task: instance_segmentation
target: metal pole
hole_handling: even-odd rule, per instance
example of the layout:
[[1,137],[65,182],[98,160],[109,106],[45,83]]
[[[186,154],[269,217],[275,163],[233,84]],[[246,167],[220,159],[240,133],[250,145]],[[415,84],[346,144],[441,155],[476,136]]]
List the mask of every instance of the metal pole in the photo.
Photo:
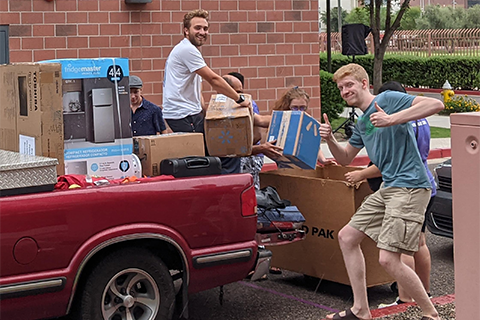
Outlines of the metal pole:
[[341,4],[341,0],[338,0],[338,20],[337,18],[338,26],[338,30],[339,34],[341,33],[342,29],[342,13]]
[[326,0],[326,9],[327,29],[327,70],[330,74],[332,72],[331,61],[331,23],[330,0]]

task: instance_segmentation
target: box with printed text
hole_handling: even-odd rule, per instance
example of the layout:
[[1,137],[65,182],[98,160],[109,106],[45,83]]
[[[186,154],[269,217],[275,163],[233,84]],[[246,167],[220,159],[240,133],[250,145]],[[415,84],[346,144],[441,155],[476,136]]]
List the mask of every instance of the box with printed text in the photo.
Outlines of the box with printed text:
[[131,115],[128,77],[129,73],[128,58],[96,58],[94,59],[63,59],[43,61],[60,63],[62,74],[62,104],[64,127],[64,150],[65,170],[66,174],[82,174],[106,177],[110,179],[116,179],[134,175],[134,170],[132,154],[133,150],[133,142],[130,124]]
[[18,152],[23,154],[42,156],[58,159],[58,164],[56,170],[58,174],[64,174],[64,155],[62,100],[62,89],[61,66],[57,63],[18,63],[9,65],[0,65],[0,149]]

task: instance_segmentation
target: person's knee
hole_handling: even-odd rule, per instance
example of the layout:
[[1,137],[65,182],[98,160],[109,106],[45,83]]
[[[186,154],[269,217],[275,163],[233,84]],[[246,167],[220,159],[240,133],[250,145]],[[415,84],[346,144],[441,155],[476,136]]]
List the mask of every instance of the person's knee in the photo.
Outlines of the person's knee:
[[393,270],[396,265],[400,262],[400,254],[392,253],[394,252],[389,252],[384,250],[380,250],[379,255],[379,263],[385,270],[391,274],[391,270]]
[[340,230],[338,234],[338,240],[341,247],[343,248],[355,246],[360,244],[361,240],[359,236],[359,231],[347,225]]
[[426,238],[425,233],[422,232],[420,235],[419,242],[419,248],[424,247],[422,246],[426,246]]

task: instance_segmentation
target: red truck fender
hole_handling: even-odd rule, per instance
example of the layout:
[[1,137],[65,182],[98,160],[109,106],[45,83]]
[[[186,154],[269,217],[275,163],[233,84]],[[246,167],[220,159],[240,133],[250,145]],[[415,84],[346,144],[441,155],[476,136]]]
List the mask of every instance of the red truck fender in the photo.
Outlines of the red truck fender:
[[124,225],[105,230],[88,239],[76,252],[68,268],[70,272],[75,274],[74,280],[66,313],[70,312],[75,294],[80,280],[87,264],[98,254],[104,250],[108,250],[113,247],[120,244],[132,241],[148,239],[162,241],[168,243],[174,247],[177,251],[182,263],[183,273],[183,283],[187,285],[183,286],[188,289],[189,277],[189,265],[187,255],[190,251],[187,244],[180,234],[168,227],[156,224],[133,224],[129,225]]

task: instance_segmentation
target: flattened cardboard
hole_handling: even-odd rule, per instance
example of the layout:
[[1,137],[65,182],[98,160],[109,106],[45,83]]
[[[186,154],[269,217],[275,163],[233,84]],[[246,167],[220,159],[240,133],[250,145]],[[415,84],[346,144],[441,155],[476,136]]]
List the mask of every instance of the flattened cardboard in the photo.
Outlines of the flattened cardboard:
[[[272,265],[280,268],[297,272],[322,279],[349,285],[349,281],[342,255],[338,242],[338,233],[342,227],[346,225],[363,200],[371,191],[366,181],[361,182],[354,186],[349,185],[343,178],[346,172],[361,169],[353,167],[327,166],[325,167],[317,167],[316,170],[282,169],[260,173],[261,187],[274,186],[277,190],[282,199],[288,199],[295,205],[304,216],[306,220],[303,227],[306,233],[305,240],[282,246],[273,246],[268,248],[273,252]],[[361,245],[366,263],[366,278],[368,287],[389,283],[393,280],[378,263],[378,249],[372,239],[366,238]]]
[[160,162],[165,159],[172,158],[180,158],[190,156],[205,156],[203,133],[172,133],[168,134],[147,136],[140,136],[134,137],[135,152],[141,161],[143,175],[148,176],[157,176],[161,174],[160,169]]
[[[206,142],[208,151],[211,156],[247,156],[251,154],[253,143],[253,109],[246,107],[241,107],[233,100],[221,94],[212,95],[206,114],[205,121],[205,126]],[[246,94],[245,99],[251,102],[251,96]]]
[[306,113],[299,111],[273,111],[272,117],[267,136],[267,140],[271,142],[277,139],[276,146],[283,148],[283,157],[276,159],[275,160],[279,168],[292,168],[315,169],[321,140],[318,130],[320,125],[318,121]]

